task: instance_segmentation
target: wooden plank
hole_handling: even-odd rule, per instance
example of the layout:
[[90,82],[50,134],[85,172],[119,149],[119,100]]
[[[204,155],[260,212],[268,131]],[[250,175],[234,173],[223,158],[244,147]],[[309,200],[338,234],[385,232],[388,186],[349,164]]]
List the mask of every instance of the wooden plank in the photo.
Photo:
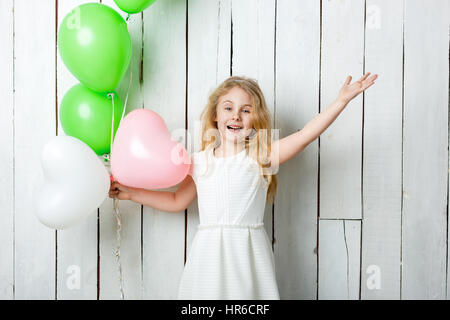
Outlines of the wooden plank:
[[15,170],[14,206],[15,210],[15,299],[55,299],[55,231],[41,224],[35,216],[35,204],[32,196],[37,188],[36,181],[41,181],[37,174],[41,172],[40,161],[41,151],[45,144],[56,134],[55,67],[56,52],[55,35],[55,1],[51,0],[42,1],[14,1],[15,46],[14,50],[15,58],[14,148]]
[[[320,218],[335,218],[356,219],[361,218],[361,164],[362,142],[362,95],[359,95],[349,103],[336,120],[320,137]],[[354,81],[363,75],[364,31],[364,1],[346,0],[338,1],[322,1],[322,30],[321,83],[320,110],[324,110],[336,98],[340,89],[348,75],[352,75]]]
[[366,9],[365,70],[381,75],[376,84],[364,93],[364,130],[363,175],[363,210],[362,239],[362,266],[361,299],[400,299],[401,204],[402,125],[402,94],[403,6],[403,2],[397,1],[386,2],[374,1],[367,1]]
[[9,0],[0,2],[0,28],[2,31],[0,34],[0,42],[4,46],[0,53],[0,58],[2,62],[0,65],[0,73],[2,76],[0,80],[0,95],[3,101],[2,110],[2,115],[0,118],[0,144],[2,148],[0,155],[0,202],[2,205],[2,222],[0,225],[0,250],[1,254],[0,265],[0,300],[9,300],[14,298],[14,200],[14,132],[13,121],[14,103],[13,90],[14,86],[13,69],[13,50],[14,46],[13,29],[13,0]]
[[[165,1],[156,1],[149,9],[144,12],[144,40],[143,77],[144,107],[156,112],[164,119],[169,131],[185,129],[186,105],[186,18],[186,1],[167,0]],[[178,287],[184,265],[185,231],[185,219],[184,210],[178,213],[169,213],[160,211],[144,206],[143,225],[143,269],[144,299],[173,299],[177,297]],[[175,191],[178,186],[160,190],[163,191]]]
[[[141,205],[135,202],[122,200],[118,202],[122,220],[121,243],[120,251],[123,279],[124,299],[142,299],[142,264]],[[120,299],[120,287],[118,267],[115,252],[117,245],[117,224],[112,199],[107,198],[100,208],[100,299]],[[127,72],[116,90],[123,103],[125,103],[126,94],[130,85],[130,76],[132,81],[126,108],[127,115],[130,111],[143,107],[143,97],[141,89],[142,35],[142,14],[131,14],[127,23],[132,42],[132,58]],[[119,9],[113,0],[103,0],[102,3],[111,7],[119,13],[126,19],[127,14]]]
[[[232,44],[233,48],[232,53],[232,75],[251,77],[257,81],[264,95],[267,106],[272,115],[274,114],[274,96],[275,88],[274,79],[275,17],[275,0],[258,0],[240,1],[232,0]],[[265,208],[264,219],[264,225],[269,238],[273,240],[272,229],[272,205],[267,204]],[[273,117],[272,119],[272,126],[274,126]]]
[[[318,149],[316,140],[302,152],[279,168],[277,197],[275,203],[275,240],[274,249],[280,294],[282,299],[317,299],[317,195]],[[276,46],[276,127],[280,129],[280,139],[304,127],[318,112],[320,44],[320,3],[316,1],[278,1],[277,5]]]
[[[206,106],[208,101],[208,95],[224,80],[230,76],[231,42],[231,0],[190,0],[188,4],[188,92],[187,96],[188,112],[188,132],[187,149],[190,154],[200,149],[200,139],[201,129],[200,114]],[[199,224],[198,203],[197,199],[188,207],[187,212],[186,257],[189,255],[191,245]]]
[[[57,299],[67,300],[68,299],[97,299],[97,210],[94,211],[87,218],[71,228],[57,231]],[[56,76],[57,86],[57,96],[58,114],[60,114],[59,109],[64,95],[71,87],[79,82],[70,72],[64,64],[59,51],[57,53],[57,72]],[[59,0],[57,4],[58,29],[67,14],[77,14],[71,11],[77,6],[84,3],[91,2],[87,0]],[[58,115],[57,121],[58,129],[58,136],[65,135]]]
[[401,299],[446,299],[446,271],[447,202],[448,150],[448,55],[449,43],[448,30],[449,5],[448,1],[436,1],[436,5],[430,6],[421,1],[405,1],[404,18],[404,103],[403,172],[402,271]]
[[335,299],[346,300],[355,300],[359,299],[360,268],[360,247],[361,221],[355,220],[327,220],[321,219],[319,222],[319,270],[318,293],[318,299],[323,300],[331,300]]

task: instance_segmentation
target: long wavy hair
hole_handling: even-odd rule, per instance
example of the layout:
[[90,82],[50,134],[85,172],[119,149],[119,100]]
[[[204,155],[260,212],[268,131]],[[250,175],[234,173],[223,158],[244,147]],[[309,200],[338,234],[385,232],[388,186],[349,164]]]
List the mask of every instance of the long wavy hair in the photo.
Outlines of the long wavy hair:
[[257,162],[261,176],[264,176],[265,180],[268,185],[268,189],[266,199],[267,202],[273,202],[276,194],[277,186],[277,178],[269,169],[271,165],[269,155],[271,154],[272,136],[271,137],[272,127],[271,115],[268,108],[263,94],[256,80],[247,77],[237,76],[232,76],[221,83],[209,96],[207,105],[201,114],[201,151],[219,146],[221,142],[219,137],[215,135],[207,138],[208,132],[217,131],[217,125],[214,120],[217,114],[217,105],[221,97],[229,92],[234,87],[239,87],[247,92],[252,99],[253,111],[253,128],[252,133],[245,137],[245,144],[246,154]]

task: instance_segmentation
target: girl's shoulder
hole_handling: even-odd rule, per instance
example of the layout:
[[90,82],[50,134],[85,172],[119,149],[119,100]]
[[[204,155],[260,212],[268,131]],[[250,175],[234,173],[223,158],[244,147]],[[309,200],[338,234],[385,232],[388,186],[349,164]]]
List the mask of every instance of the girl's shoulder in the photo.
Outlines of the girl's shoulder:
[[197,167],[197,170],[195,168],[202,164],[204,164],[206,160],[206,156],[207,156],[206,150],[202,150],[194,152],[193,152],[190,157],[191,159],[191,165],[188,174],[194,177],[195,174],[198,169]]

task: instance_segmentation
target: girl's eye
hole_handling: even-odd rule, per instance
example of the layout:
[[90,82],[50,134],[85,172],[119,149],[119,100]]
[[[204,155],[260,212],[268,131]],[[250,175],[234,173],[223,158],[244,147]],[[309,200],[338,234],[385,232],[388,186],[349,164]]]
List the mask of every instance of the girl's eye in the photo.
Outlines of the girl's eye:
[[[230,110],[233,108],[229,107],[225,107],[225,110],[229,110],[230,108]],[[246,109],[242,111],[245,111],[243,112],[250,113],[250,111]]]

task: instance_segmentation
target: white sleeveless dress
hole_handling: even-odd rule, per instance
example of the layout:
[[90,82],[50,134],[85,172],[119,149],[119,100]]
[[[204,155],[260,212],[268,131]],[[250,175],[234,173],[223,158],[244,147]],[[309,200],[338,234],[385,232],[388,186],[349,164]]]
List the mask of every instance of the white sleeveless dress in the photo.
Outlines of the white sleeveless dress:
[[280,300],[276,279],[274,258],[270,241],[263,224],[263,219],[268,186],[264,177],[259,174],[258,165],[251,157],[247,156],[245,149],[236,155],[225,157],[214,157],[212,148],[192,153],[193,167],[191,174],[197,189],[200,222],[189,252],[179,286],[178,299],[212,299],[216,300],[243,299],[255,300],[259,299],[270,300]]

